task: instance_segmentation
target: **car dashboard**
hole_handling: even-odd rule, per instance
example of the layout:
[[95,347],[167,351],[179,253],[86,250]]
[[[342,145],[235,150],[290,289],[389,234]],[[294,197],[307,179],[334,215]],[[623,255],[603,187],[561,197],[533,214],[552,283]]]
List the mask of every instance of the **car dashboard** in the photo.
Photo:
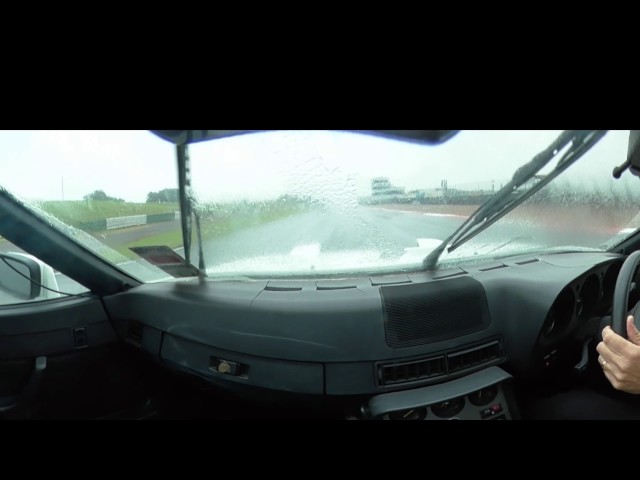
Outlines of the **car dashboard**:
[[624,256],[612,253],[576,252],[514,257],[488,263],[431,272],[336,280],[224,281],[194,280],[190,282],[148,284],[102,299],[117,334],[130,345],[166,367],[200,379],[209,385],[260,398],[324,400],[344,405],[350,419],[518,419],[518,406],[511,387],[513,380],[537,379],[580,363],[583,343],[592,337],[602,318],[610,312],[615,284]]

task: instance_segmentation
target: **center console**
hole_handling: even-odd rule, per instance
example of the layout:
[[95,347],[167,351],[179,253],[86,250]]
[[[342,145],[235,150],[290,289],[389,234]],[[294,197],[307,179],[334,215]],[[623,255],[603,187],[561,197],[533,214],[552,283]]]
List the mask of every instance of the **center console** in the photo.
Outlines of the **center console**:
[[362,413],[365,418],[387,420],[505,420],[518,419],[519,416],[511,390],[511,376],[499,367],[494,366],[465,377],[441,384],[404,391],[382,394],[372,397],[362,409]]

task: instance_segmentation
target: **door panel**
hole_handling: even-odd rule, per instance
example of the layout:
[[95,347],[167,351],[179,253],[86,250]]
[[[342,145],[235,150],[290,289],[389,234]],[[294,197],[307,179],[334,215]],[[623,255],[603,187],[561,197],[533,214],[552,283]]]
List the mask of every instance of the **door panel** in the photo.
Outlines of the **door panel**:
[[118,339],[98,298],[84,298],[60,299],[44,302],[0,307],[0,418],[100,418],[118,416],[120,412],[133,412],[148,400],[146,364],[138,358],[133,357],[124,344]]
[[91,348],[114,343],[117,339],[100,301],[95,298],[73,298],[9,306],[0,308],[0,360],[51,355],[73,352],[83,348]]

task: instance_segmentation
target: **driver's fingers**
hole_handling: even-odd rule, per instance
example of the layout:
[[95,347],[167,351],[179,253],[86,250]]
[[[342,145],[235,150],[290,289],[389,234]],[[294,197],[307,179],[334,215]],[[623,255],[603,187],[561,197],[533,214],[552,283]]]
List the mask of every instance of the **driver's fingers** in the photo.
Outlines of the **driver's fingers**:
[[617,358],[622,358],[612,355],[608,361],[601,353],[597,360],[603,372],[609,381],[613,383],[613,379],[615,379],[621,374],[621,370],[617,363]]
[[603,372],[608,381],[609,381],[614,388],[618,388],[618,382],[614,375],[608,371],[604,368],[603,367]]
[[608,325],[603,330],[602,336],[604,344],[616,355],[627,355],[631,354],[633,350],[633,346],[630,342],[614,332]]
[[617,365],[617,360],[620,356],[611,351],[611,350],[604,342],[600,342],[597,346],[596,349],[600,355],[600,357],[598,360],[602,367],[605,361],[607,365],[608,364]]
[[636,345],[640,345],[640,332],[635,325],[633,316],[629,315],[627,318],[627,336],[629,340]]

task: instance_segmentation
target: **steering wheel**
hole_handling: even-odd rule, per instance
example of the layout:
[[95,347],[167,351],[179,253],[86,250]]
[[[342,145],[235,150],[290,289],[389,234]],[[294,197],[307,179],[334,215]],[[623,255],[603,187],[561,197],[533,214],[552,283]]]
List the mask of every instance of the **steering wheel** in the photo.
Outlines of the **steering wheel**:
[[[633,281],[634,274],[640,262],[640,251],[636,251],[629,255],[623,264],[617,278],[613,298],[611,325],[612,330],[624,338],[627,338],[626,320],[630,289]],[[639,319],[637,313],[639,302],[632,313],[637,327]],[[635,287],[640,289],[640,286]]]

